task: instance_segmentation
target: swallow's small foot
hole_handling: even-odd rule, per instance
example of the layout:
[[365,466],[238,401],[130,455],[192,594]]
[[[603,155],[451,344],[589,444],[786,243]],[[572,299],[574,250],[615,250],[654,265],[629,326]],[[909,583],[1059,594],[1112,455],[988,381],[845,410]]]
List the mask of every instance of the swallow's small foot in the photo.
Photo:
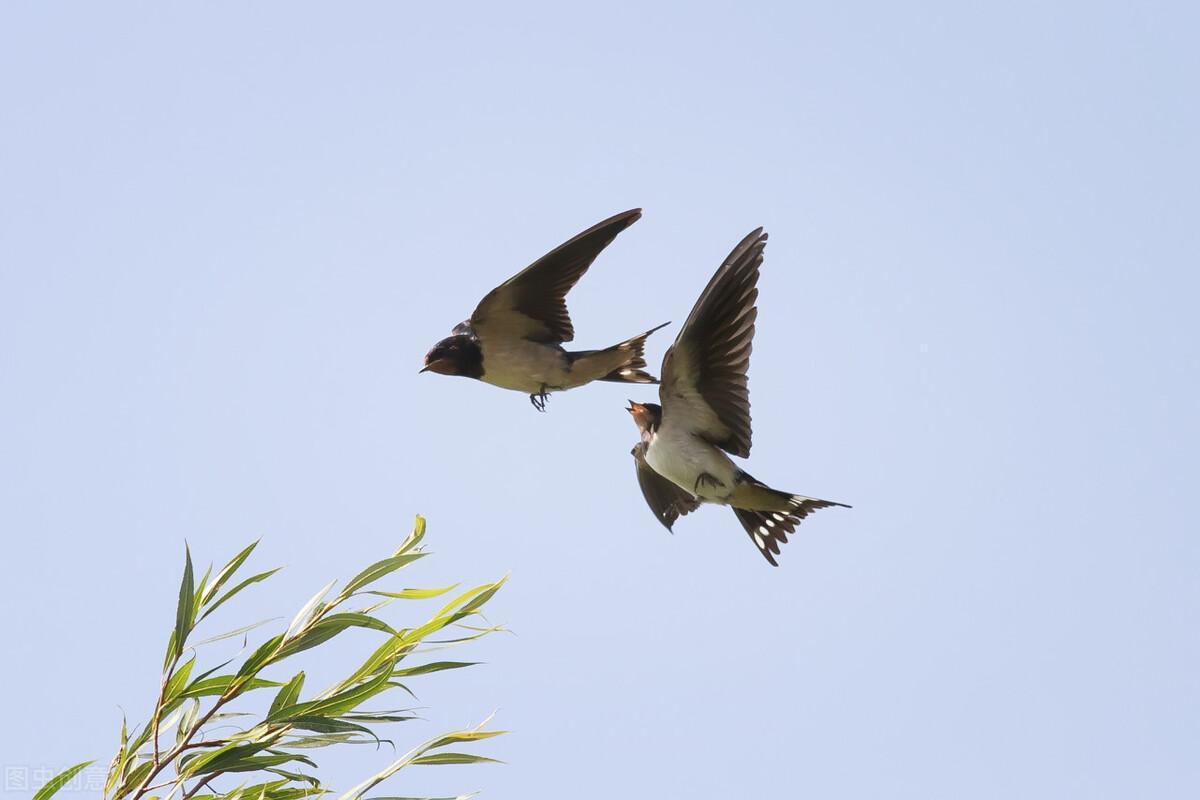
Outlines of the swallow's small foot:
[[699,495],[700,488],[705,486],[718,487],[723,487],[722,483],[712,475],[703,471],[698,476],[694,485],[693,494]]
[[530,401],[534,408],[540,412],[545,412],[548,396],[546,384],[542,384],[538,393],[531,394],[529,397]]

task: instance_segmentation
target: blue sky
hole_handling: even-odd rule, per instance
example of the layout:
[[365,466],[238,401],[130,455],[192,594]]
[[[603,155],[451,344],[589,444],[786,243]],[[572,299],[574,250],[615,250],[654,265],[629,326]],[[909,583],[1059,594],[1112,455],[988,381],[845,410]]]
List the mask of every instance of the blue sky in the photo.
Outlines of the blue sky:
[[[0,9],[0,503],[5,705],[0,764],[37,770],[112,755],[121,712],[144,717],[170,621],[185,538],[199,560],[220,560],[260,535],[259,565],[287,564],[273,586],[248,595],[230,623],[289,613],[322,584],[390,551],[422,512],[435,553],[404,582],[481,581],[512,573],[491,614],[516,632],[478,647],[487,665],[420,686],[430,724],[395,732],[402,742],[497,713],[511,733],[489,750],[509,765],[413,773],[389,793],[486,789],[485,797],[1178,797],[1200,793],[1200,545],[1195,504],[1200,326],[1196,321],[1200,118],[1195,101],[1197,11],[1183,3],[618,5],[183,4],[15,4]],[[811,516],[771,570],[726,509],[707,508],[663,532],[641,501],[629,453],[637,433],[621,406],[654,393],[605,383],[554,397],[545,416],[514,392],[417,372],[422,355],[492,287],[577,230],[634,205],[646,214],[605,252],[569,298],[580,348],[605,346],[669,319],[648,349],[655,365],[721,258],[752,227],[769,230],[750,378],[756,443],[748,469],[778,487],[854,504]],[[329,761],[327,780],[349,786],[388,755],[363,751]],[[331,673],[361,641],[309,663]]]

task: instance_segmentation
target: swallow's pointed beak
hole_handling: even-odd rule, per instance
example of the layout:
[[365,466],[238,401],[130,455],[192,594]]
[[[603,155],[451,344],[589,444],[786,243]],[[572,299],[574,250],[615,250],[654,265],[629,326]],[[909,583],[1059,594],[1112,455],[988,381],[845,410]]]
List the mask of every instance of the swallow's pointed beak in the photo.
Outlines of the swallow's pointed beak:
[[427,362],[418,374],[426,372],[433,372],[446,375],[452,375],[456,373],[454,361],[452,359],[443,357],[433,359]]

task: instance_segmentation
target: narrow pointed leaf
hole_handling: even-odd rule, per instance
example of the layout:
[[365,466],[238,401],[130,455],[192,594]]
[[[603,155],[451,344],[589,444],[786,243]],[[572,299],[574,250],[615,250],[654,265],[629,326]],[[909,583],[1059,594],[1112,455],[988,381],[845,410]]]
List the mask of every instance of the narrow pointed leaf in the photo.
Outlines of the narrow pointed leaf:
[[[180,696],[184,698],[197,698],[209,696],[223,696],[231,685],[240,676],[228,675],[222,676],[215,676],[196,681],[186,687]],[[269,688],[281,686],[278,682],[255,678],[254,679],[244,680],[239,684],[239,692],[245,692],[263,688]]]
[[413,759],[412,765],[458,765],[482,763],[504,763],[494,759],[471,754],[459,753],[437,753],[424,755]]
[[183,578],[181,582],[174,633],[174,651],[173,658],[177,658],[182,654],[185,642],[194,620],[195,608],[195,592],[193,582],[193,569],[190,554],[190,549],[185,546],[185,566]]
[[272,716],[281,710],[297,704],[305,681],[305,673],[301,671],[291,678],[279,691],[273,700],[268,712],[268,716]]
[[405,553],[386,558],[374,563],[355,576],[344,588],[342,594],[347,596],[391,573],[423,557],[425,553]]
[[207,604],[242,565],[259,544],[257,540],[240,552],[224,566],[202,597],[202,602]]
[[196,643],[193,647],[198,647],[242,635],[258,628],[268,623],[277,621],[282,618],[276,617],[258,621],[258,622],[248,625],[220,634],[211,637]]
[[43,785],[33,796],[33,800],[47,800],[55,794],[81,771],[93,763],[92,761],[87,761],[71,767],[52,778]]
[[442,662],[433,662],[426,664],[397,670],[393,672],[393,677],[399,678],[432,673],[442,671],[462,668],[476,665],[480,662],[456,662],[444,661]]
[[420,515],[416,515],[414,522],[414,528],[394,554],[395,555],[400,555],[413,550],[418,547],[424,536],[426,531],[426,519]]
[[188,704],[179,720],[176,735],[176,741],[177,745],[183,742],[199,714],[200,704],[198,700],[194,700]]
[[472,730],[470,731],[463,731],[445,735],[434,740],[429,745],[429,749],[441,748],[453,744],[481,741],[503,735],[508,731],[480,730]]
[[164,705],[168,705],[176,699],[182,691],[189,679],[190,674],[195,664],[195,656],[178,667],[172,675],[164,689],[163,698]]
[[264,642],[243,664],[237,673],[239,677],[255,674],[273,659],[283,640],[284,635],[280,634]]
[[112,796],[112,800],[119,800],[134,790],[151,771],[153,768],[153,763],[149,760],[145,760],[138,764],[126,775],[121,783]]
[[297,613],[288,627],[285,637],[290,637],[303,627],[304,623],[308,622],[313,612],[317,609],[318,605],[333,587],[336,582],[336,579],[328,584],[308,601]]
[[396,599],[415,600],[429,599],[441,596],[458,587],[461,584],[454,584],[449,586],[435,589],[405,589],[394,592],[389,592],[374,590],[367,592],[369,594]]
[[378,744],[383,741],[368,728],[359,724],[336,718],[321,716],[303,716],[288,719],[288,724],[293,728],[319,734],[344,733],[361,734],[371,738]]
[[200,607],[201,599],[205,593],[208,581],[211,576],[212,567],[210,563],[204,574],[196,585],[193,602],[193,606],[196,610]]
[[226,592],[206,609],[201,619],[205,618],[234,596],[250,585],[263,581],[267,579],[279,571],[279,567],[252,576],[242,581]]

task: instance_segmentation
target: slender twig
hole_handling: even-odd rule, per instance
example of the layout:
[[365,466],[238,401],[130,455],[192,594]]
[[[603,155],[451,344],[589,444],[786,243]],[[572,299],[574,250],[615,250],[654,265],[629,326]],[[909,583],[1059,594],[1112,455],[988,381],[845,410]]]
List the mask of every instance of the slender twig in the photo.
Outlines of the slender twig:
[[[235,682],[217,699],[212,708],[194,723],[183,737],[160,760],[157,748],[158,718],[161,712],[161,699],[165,692],[165,678],[159,701],[156,705],[154,724],[155,752],[152,768],[136,790],[130,795],[130,800],[140,800],[146,793],[151,781],[171,762],[187,749],[192,740],[217,711],[241,692],[243,683]],[[320,610],[295,634],[296,638],[306,632],[328,613],[333,603]],[[269,656],[259,669],[264,668],[272,662]],[[279,732],[280,737],[292,726],[288,726]],[[283,640],[275,652],[282,648],[287,640]],[[178,659],[176,659],[168,673],[172,672]],[[180,800],[188,800],[189,794]]]
[[209,785],[210,782],[223,773],[222,772],[218,772],[200,781],[184,794],[182,795],[181,800],[190,800],[196,793],[200,789]]
[[171,762],[182,753],[185,747],[216,712],[220,708],[234,697],[227,692],[218,698],[211,709],[195,722],[184,736],[160,761],[156,759],[153,767],[141,784],[131,796],[131,800],[139,800],[144,796],[151,781]]

